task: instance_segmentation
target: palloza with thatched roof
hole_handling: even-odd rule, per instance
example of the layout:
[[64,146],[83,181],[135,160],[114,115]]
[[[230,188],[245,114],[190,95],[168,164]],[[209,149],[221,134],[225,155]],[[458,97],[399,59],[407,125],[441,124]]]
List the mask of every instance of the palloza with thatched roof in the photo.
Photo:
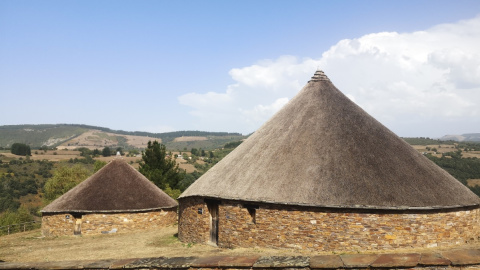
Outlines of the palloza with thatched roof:
[[317,71],[313,77],[295,97],[250,137],[188,188],[180,197],[179,237],[184,242],[211,242],[225,247],[242,246],[255,246],[320,250],[387,249],[398,247],[424,247],[455,244],[480,237],[479,212],[480,199],[466,187],[406,143],[341,93],[321,71]]
[[45,235],[63,235],[108,233],[160,227],[175,224],[177,217],[176,212],[178,203],[170,197],[125,161],[116,158],[93,175],[45,207],[42,211],[42,230]]

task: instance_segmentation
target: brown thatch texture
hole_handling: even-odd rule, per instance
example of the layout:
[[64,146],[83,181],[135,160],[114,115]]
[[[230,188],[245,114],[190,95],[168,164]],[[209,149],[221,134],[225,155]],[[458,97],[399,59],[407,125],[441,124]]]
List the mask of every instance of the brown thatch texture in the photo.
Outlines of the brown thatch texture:
[[42,211],[43,213],[62,212],[133,212],[176,207],[178,205],[176,201],[170,197],[140,173],[135,169],[124,161],[117,159],[112,161],[90,177],[45,207]]
[[236,149],[206,173],[183,193],[180,198],[192,196],[213,197],[229,199],[299,205],[338,207],[394,209],[401,208],[445,208],[480,204],[480,199],[473,193],[454,178],[418,152],[347,98],[326,78],[317,73],[296,97]]

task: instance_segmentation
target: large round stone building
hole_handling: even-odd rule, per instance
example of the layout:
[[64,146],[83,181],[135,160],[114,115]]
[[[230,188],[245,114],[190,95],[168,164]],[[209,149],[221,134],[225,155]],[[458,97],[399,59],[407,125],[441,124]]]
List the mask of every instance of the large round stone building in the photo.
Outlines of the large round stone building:
[[176,224],[178,203],[160,189],[125,161],[116,158],[90,177],[42,209],[42,233],[46,236],[52,236],[82,234],[95,234],[132,231],[158,228]]
[[250,137],[188,188],[179,198],[179,239],[184,242],[212,243],[222,247],[249,247],[294,248],[318,251],[358,251],[449,246],[480,239],[480,198],[454,178],[425,157],[369,115],[339,91],[321,71],[317,71],[305,87],[286,105]]

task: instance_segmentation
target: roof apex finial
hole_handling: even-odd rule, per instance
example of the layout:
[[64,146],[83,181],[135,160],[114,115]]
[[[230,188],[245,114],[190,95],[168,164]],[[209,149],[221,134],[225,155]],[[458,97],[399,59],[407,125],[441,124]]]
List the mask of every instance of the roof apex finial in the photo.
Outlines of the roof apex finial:
[[318,69],[320,68],[318,66],[317,69],[315,73],[309,82],[312,81],[330,81],[329,79],[322,70]]

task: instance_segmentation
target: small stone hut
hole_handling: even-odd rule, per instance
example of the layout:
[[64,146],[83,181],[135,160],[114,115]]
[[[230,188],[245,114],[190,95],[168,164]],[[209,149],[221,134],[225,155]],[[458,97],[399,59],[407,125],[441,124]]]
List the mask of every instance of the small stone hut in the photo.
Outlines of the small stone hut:
[[132,231],[157,228],[175,224],[177,220],[177,211],[178,205],[176,201],[170,197],[125,161],[116,158],[93,175],[45,207],[42,211],[42,231],[45,236],[52,236],[82,234],[95,234]]
[[179,198],[179,239],[184,242],[212,243],[222,247],[248,247],[289,248],[317,251],[349,251],[388,250],[402,248],[423,248],[455,245],[480,239],[480,198],[463,185],[377,121],[339,91],[322,71],[317,71],[313,77],[297,95],[267,122],[239,146],[189,187]]

